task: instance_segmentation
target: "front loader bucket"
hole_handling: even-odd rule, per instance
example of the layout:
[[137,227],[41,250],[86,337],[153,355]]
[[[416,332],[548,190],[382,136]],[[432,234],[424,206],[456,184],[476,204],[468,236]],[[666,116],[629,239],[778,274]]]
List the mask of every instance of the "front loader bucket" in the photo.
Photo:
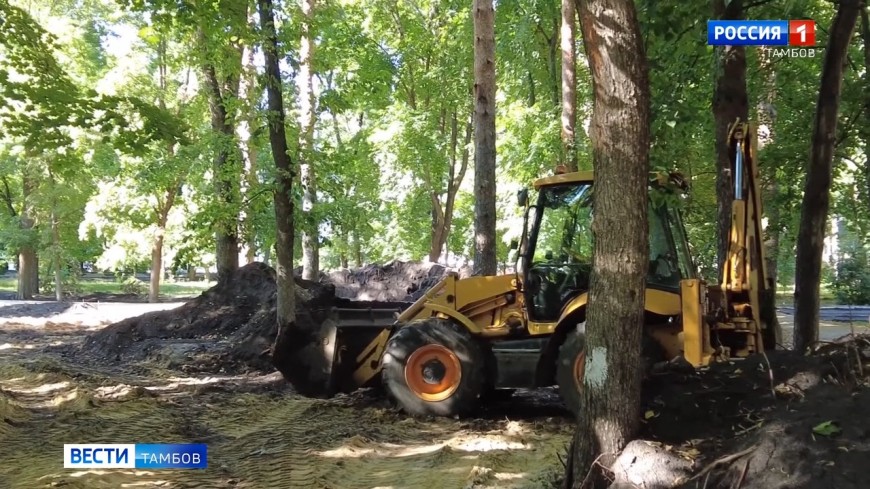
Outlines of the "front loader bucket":
[[361,387],[372,385],[379,372],[380,355],[392,331],[398,314],[410,304],[402,303],[389,303],[342,301],[339,307],[334,307],[326,311],[325,318],[319,326],[319,331],[304,330],[300,321],[293,328],[278,335],[273,351],[273,362],[278,369],[300,394],[311,397],[331,397],[340,392],[351,392]]
[[392,332],[398,315],[408,305],[403,303],[402,307],[390,308],[379,307],[335,308],[337,322],[331,327],[330,336],[334,340],[324,346],[324,354],[332,357],[330,377],[330,389],[332,393],[351,392],[361,387],[370,386],[376,378],[379,371],[380,356]]

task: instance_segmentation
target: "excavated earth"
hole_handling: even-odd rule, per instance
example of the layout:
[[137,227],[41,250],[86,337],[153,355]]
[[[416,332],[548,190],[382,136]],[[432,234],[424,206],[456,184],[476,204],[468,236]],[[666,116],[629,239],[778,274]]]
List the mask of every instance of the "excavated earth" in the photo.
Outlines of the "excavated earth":
[[[111,488],[124,487],[355,488],[543,488],[559,486],[573,426],[554,389],[524,391],[488,402],[473,419],[425,419],[406,416],[375,391],[365,390],[329,399],[303,398],[271,365],[269,348],[276,336],[274,270],[259,263],[240,268],[235,277],[175,309],[150,312],[105,326],[11,317],[0,308],[0,489],[39,487]],[[870,396],[865,375],[870,372],[870,340],[859,338],[825,345],[811,356],[785,351],[694,372],[676,365],[661,365],[644,383],[641,441],[634,441],[606,473],[616,487],[757,488],[870,488],[870,473],[863,467],[870,458]],[[412,300],[446,272],[431,264],[398,263],[343,273],[340,278],[324,277],[319,283],[297,280],[298,328],[315,329],[333,306],[342,306],[348,298],[376,301],[374,306]],[[62,469],[63,443],[207,443],[209,468],[205,470],[144,471],[128,470],[80,471]]]

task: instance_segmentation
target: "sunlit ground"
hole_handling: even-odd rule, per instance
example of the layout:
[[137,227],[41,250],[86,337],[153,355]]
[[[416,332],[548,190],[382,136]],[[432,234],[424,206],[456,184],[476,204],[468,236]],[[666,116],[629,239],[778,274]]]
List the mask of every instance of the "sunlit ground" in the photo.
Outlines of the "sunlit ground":
[[[230,375],[221,376],[171,375],[144,377],[106,366],[102,376],[77,375],[78,367],[57,359],[26,364],[0,350],[0,416],[13,422],[0,430],[4,441],[0,446],[0,487],[42,487],[50,485],[79,488],[118,487],[224,487],[255,488],[302,487],[335,488],[502,487],[549,488],[562,469],[559,460],[571,435],[571,423],[563,418],[536,417],[469,420],[443,419],[427,420],[410,418],[381,403],[353,402],[343,399],[325,401],[299,398],[285,390],[273,391],[283,385],[278,375],[260,376]],[[169,443],[200,442],[208,444],[208,470],[67,470],[62,468],[63,443],[137,443]],[[27,355],[38,355],[42,352],[29,350]]]
[[[170,281],[161,283],[161,294],[170,297],[181,297],[195,295],[215,285],[215,281],[206,281]],[[81,280],[78,285],[81,295],[85,295],[97,293],[106,293],[119,294],[123,293],[122,284],[108,279],[92,280]],[[17,291],[17,279],[13,277],[0,277],[0,292],[6,292],[13,293]],[[147,289],[148,284],[143,281],[143,286]]]

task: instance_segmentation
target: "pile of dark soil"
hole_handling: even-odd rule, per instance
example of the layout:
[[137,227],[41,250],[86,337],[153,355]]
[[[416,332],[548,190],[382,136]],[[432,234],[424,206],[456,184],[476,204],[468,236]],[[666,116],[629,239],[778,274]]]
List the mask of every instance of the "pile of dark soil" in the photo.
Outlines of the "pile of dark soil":
[[[82,347],[82,352],[105,360],[126,363],[147,361],[170,368],[180,368],[187,371],[212,372],[236,372],[252,370],[273,371],[269,350],[277,334],[276,317],[276,283],[274,270],[263,263],[252,263],[241,268],[227,280],[203,292],[200,296],[173,310],[153,312],[118,322],[90,335]],[[328,285],[296,279],[297,322],[302,325],[322,323],[335,301],[333,288]]]
[[800,355],[791,351],[780,351],[767,356],[760,355],[741,361],[713,366],[701,371],[671,371],[653,375],[644,386],[644,418],[641,439],[630,444],[611,468],[610,476],[618,482],[612,487],[680,488],[759,488],[870,488],[870,473],[864,466],[870,459],[870,384],[870,341],[860,338],[852,343],[831,346],[812,355]]
[[335,285],[337,297],[366,301],[399,301],[412,302],[422,296],[425,291],[432,287],[448,273],[448,269],[443,266],[429,262],[413,262],[393,261],[383,265],[369,265],[358,269],[338,270],[329,274],[326,279],[330,283]]
[[[205,291],[198,297],[175,309],[148,313],[118,322],[90,335],[74,354],[85,360],[180,370],[191,373],[240,373],[252,371],[273,372],[276,366],[299,391],[315,396],[321,393],[305,389],[310,376],[305,370],[323,368],[323,358],[310,357],[321,344],[323,328],[336,317],[331,310],[336,307],[404,309],[408,303],[362,300],[354,301],[336,296],[334,285],[296,278],[296,321],[289,337],[284,337],[276,355],[271,350],[278,337],[275,270],[263,263],[252,263],[241,268],[226,280]],[[420,277],[409,271],[418,270],[414,265],[383,266],[393,274],[386,277],[396,277],[399,269],[408,282],[390,280],[388,284],[411,284],[421,291],[421,285],[413,281]],[[376,287],[374,277],[365,286]]]

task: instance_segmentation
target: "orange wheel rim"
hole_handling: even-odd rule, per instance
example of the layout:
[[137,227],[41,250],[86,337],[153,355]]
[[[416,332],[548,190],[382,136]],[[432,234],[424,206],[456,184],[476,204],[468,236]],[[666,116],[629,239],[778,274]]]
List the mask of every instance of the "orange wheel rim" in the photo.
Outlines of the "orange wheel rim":
[[459,386],[461,378],[461,365],[457,356],[449,349],[441,345],[429,344],[419,348],[410,355],[405,365],[405,380],[411,391],[420,398],[429,402],[441,401],[451,396]]
[[583,379],[585,371],[585,350],[580,352],[577,356],[575,360],[573,369],[575,386],[579,392],[582,388],[583,384]]

